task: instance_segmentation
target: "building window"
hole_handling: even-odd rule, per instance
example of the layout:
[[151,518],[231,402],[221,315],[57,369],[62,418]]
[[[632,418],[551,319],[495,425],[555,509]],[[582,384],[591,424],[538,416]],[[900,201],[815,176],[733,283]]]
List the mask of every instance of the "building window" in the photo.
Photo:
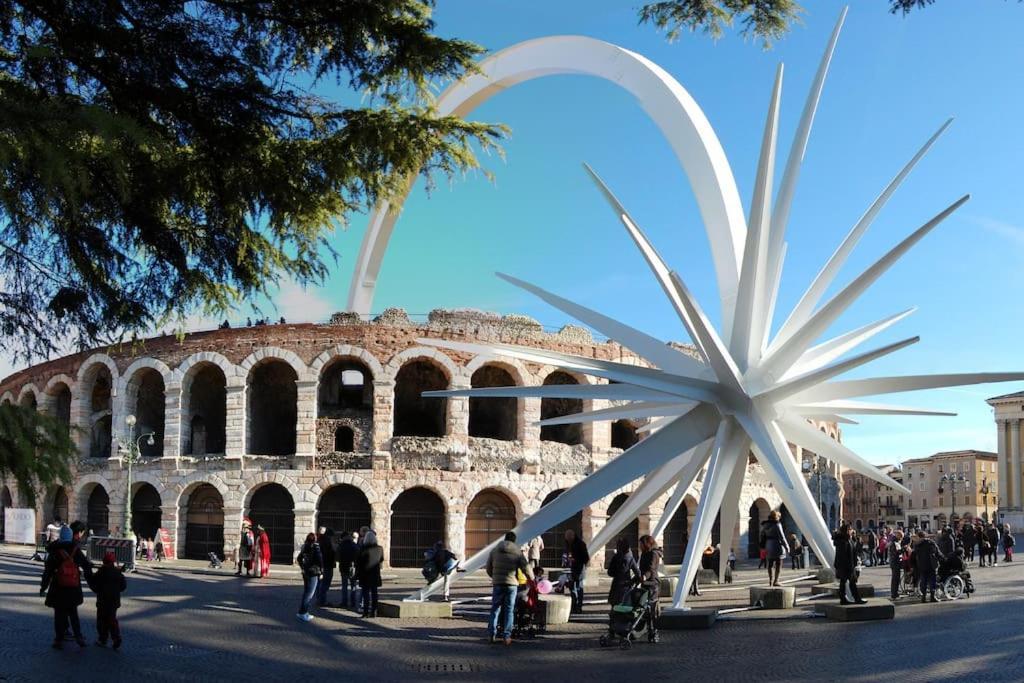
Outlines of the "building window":
[[965,495],[964,499],[964,503],[969,505],[970,503],[970,497],[969,495]]
[[923,481],[919,483],[919,489],[920,491],[924,491],[925,487],[925,481],[924,483]]
[[923,508],[927,508],[927,499],[925,498],[926,499],[922,499],[922,502],[921,507]]
[[908,508],[912,508],[913,506],[912,499],[908,499],[907,506]]
[[943,466],[944,465],[940,464],[938,466],[938,471],[939,473],[943,473]]

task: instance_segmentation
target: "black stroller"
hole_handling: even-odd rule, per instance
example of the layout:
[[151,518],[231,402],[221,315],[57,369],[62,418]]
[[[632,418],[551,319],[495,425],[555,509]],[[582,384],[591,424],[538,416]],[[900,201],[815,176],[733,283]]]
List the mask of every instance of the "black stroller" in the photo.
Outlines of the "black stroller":
[[659,641],[655,624],[657,605],[652,588],[641,583],[629,591],[623,602],[612,607],[609,614],[608,633],[600,638],[601,647],[606,647],[618,643],[622,649],[629,649],[636,638],[646,630],[648,642],[655,643]]

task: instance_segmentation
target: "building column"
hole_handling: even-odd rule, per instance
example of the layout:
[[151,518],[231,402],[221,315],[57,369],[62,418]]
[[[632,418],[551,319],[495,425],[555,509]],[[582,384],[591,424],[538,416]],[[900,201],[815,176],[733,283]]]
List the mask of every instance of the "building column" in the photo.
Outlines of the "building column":
[[1007,483],[1008,505],[1017,511],[1021,508],[1020,475],[1020,455],[1021,451],[1020,436],[1020,420],[1013,420],[1009,423],[1010,435],[1010,440],[1008,452]]
[[[178,553],[179,511],[177,503],[161,505],[161,528],[168,532],[170,542],[169,544],[175,558],[179,557]],[[184,523],[180,526],[184,530]],[[154,541],[159,540],[159,535]],[[167,553],[167,547],[163,550]],[[165,490],[162,494],[167,492]]]
[[457,504],[449,504],[447,508],[447,513],[445,523],[445,528],[446,542],[449,549],[458,557],[463,558],[467,557],[465,544],[466,536],[467,506],[463,503]]
[[318,382],[315,378],[311,380],[300,380],[296,382],[297,391],[296,452],[296,465],[298,469],[307,469],[316,451],[316,425],[317,391]]
[[[998,480],[997,484],[998,506],[1003,509],[1009,505],[1008,483],[1009,481],[1007,475],[1009,456],[1010,457],[1007,446],[1007,421],[1000,418],[997,422],[997,443],[998,459],[997,474]],[[995,509],[991,512],[996,520],[997,518]]]
[[182,416],[181,411],[181,395],[182,385],[179,381],[165,383],[165,421],[163,439],[163,458],[176,461],[180,453],[181,447]]
[[246,446],[245,383],[245,377],[229,377],[226,384],[225,407],[226,411],[225,430],[225,458],[239,459],[244,455]]
[[[446,435],[451,443],[465,451],[468,447],[469,403],[469,397],[447,398],[447,416]],[[453,390],[462,390],[471,388],[468,382],[462,381],[453,381],[449,388]]]
[[388,501],[382,499],[371,504],[371,521],[370,525],[377,535],[378,543],[382,549],[384,558],[384,565],[390,568],[390,538],[391,530],[390,526],[391,516],[390,505]]
[[223,536],[224,540],[223,555],[226,563],[233,563],[237,561],[237,553],[240,542],[240,538],[241,520],[243,516],[243,511],[241,507],[229,506],[225,505],[223,508],[224,518],[224,523]]
[[393,427],[393,408],[395,383],[391,381],[374,381],[371,450],[375,452],[386,449],[391,438]]

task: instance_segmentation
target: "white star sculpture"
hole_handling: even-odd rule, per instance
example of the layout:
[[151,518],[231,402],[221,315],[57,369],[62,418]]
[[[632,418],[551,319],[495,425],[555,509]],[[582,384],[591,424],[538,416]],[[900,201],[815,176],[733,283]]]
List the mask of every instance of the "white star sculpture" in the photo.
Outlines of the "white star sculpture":
[[[817,306],[847,257],[892,193],[950,123],[946,121],[876,199],[826,263],[776,334],[769,338],[785,247],[783,238],[800,165],[827,67],[839,33],[836,27],[806,104],[774,206],[771,201],[782,72],[780,64],[772,91],[744,243],[736,259],[739,275],[735,293],[722,295],[724,330],[716,330],[682,278],[664,261],[630,215],[589,166],[589,172],[646,261],[701,356],[703,363],[643,332],[528,283],[500,274],[503,279],[532,293],[644,358],[649,368],[525,347],[422,339],[421,343],[462,351],[503,356],[603,378],[608,384],[489,388],[427,392],[426,396],[527,397],[628,401],[621,405],[540,421],[544,425],[650,418],[649,435],[521,522],[515,530],[522,540],[539,535],[587,506],[642,477],[642,482],[590,543],[601,548],[653,501],[675,487],[653,535],[659,535],[701,470],[706,467],[695,523],[685,553],[673,602],[682,609],[718,511],[724,534],[731,534],[737,522],[740,495],[751,449],[821,562],[831,565],[834,555],[830,534],[787,443],[797,444],[899,491],[911,492],[858,455],[811,426],[809,418],[849,423],[848,415],[953,415],[936,411],[853,400],[864,396],[970,384],[1024,379],[1024,373],[983,373],[909,376],[833,381],[836,376],[919,341],[914,337],[847,357],[848,352],[911,313],[911,309],[813,345],[855,300],[913,246],[969,198],[962,197],[921,226],[822,305]],[[490,546],[462,564],[468,572],[480,568],[485,562]],[[437,589],[438,583],[419,591],[419,599]]]

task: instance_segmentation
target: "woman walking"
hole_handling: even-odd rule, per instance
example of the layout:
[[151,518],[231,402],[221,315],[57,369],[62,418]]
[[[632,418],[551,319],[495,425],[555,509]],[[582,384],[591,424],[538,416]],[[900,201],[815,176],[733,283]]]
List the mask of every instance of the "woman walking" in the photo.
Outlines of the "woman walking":
[[646,534],[640,538],[641,557],[639,563],[640,577],[644,587],[650,591],[650,598],[653,603],[653,607],[650,611],[650,620],[648,624],[648,638],[650,642],[658,642],[657,622],[660,614],[659,606],[660,590],[660,572],[663,553],[652,536]]
[[383,550],[377,543],[377,538],[375,532],[370,530],[363,536],[361,549],[356,559],[356,575],[362,590],[363,602],[362,618],[373,618],[377,617],[378,597],[378,589],[382,585],[381,570],[383,559]]
[[299,610],[296,616],[300,621],[309,622],[314,618],[309,612],[310,607],[316,593],[320,577],[323,571],[323,558],[315,533],[308,533],[304,544],[297,557],[296,562],[300,568],[303,580],[303,592]]
[[896,530],[889,541],[887,547],[888,561],[891,572],[890,599],[894,601],[898,599],[900,595],[901,575],[903,563],[903,532],[900,530]]
[[640,570],[636,560],[633,555],[629,546],[629,538],[621,537],[617,540],[615,552],[608,566],[608,574],[612,579],[611,585],[608,596],[608,603],[614,606],[623,602],[628,596],[633,584],[640,579]]
[[781,561],[789,549],[781,523],[781,514],[774,509],[769,515],[768,521],[764,529],[764,545],[770,586],[778,586],[781,569]]
[[839,583],[839,592],[840,604],[844,605],[851,604],[847,597],[846,588],[848,583],[851,596],[855,604],[863,604],[867,602],[861,599],[857,586],[857,577],[856,573],[857,555],[856,545],[853,539],[853,530],[848,523],[844,522],[840,527],[833,539],[835,547],[835,573]]

